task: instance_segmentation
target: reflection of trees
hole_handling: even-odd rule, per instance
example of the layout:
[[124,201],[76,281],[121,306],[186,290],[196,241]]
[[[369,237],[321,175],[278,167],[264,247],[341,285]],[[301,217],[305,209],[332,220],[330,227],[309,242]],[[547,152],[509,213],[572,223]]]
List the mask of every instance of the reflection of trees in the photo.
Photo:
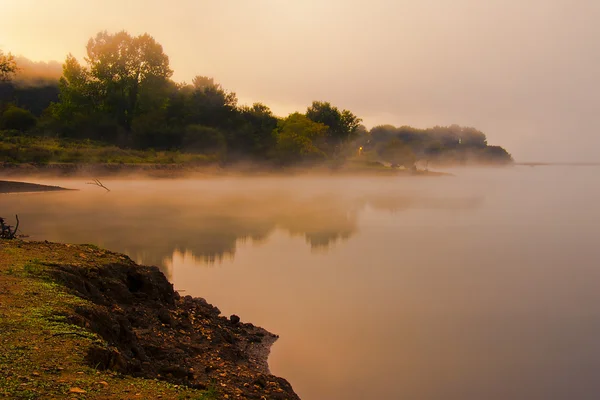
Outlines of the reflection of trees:
[[234,256],[237,243],[242,240],[263,241],[277,228],[293,235],[302,235],[312,248],[326,248],[337,241],[347,239],[357,231],[357,216],[366,203],[379,210],[393,211],[416,207],[437,208],[469,208],[477,205],[473,200],[445,200],[381,195],[351,198],[343,195],[300,196],[269,192],[242,194],[236,192],[187,195],[160,192],[147,195],[114,191],[108,195],[98,196],[96,192],[60,193],[20,197],[19,205],[0,198],[0,207],[9,214],[18,211],[23,223],[23,230],[34,239],[81,243],[92,243],[127,254],[140,263],[164,266],[176,250],[210,263]]
[[412,197],[389,195],[377,195],[373,196],[368,196],[362,199],[363,203],[368,205],[377,210],[393,212],[414,208],[428,209],[463,210],[473,209],[479,206],[483,200],[481,197],[457,198],[440,198]]
[[97,244],[115,251],[123,252],[142,263],[163,266],[175,251],[185,252],[209,262],[215,262],[234,255],[239,240],[264,241],[277,227],[294,235],[304,235],[309,245],[326,247],[337,240],[351,236],[356,230],[355,213],[347,214],[347,209],[340,200],[333,197],[301,199],[276,194],[246,195],[233,194],[220,196],[212,194],[202,198],[163,195],[143,196],[128,196],[115,192],[101,197],[84,193],[36,196],[23,196],[18,207],[23,220],[27,222],[25,230],[32,238],[66,242],[84,242]]

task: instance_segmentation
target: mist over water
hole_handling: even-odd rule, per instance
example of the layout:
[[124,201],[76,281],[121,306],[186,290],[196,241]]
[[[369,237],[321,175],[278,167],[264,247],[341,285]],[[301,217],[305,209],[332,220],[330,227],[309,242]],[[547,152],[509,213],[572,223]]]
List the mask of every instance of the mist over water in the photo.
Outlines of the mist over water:
[[234,313],[281,336],[270,356],[271,373],[287,378],[303,399],[597,399],[600,394],[597,372],[600,367],[600,247],[596,244],[600,233],[600,184],[597,179],[599,167],[516,167],[503,169],[455,170],[456,177],[379,177],[375,178],[303,177],[228,178],[177,180],[103,180],[110,193],[76,180],[43,182],[76,188],[82,191],[0,196],[0,213],[7,218],[18,212],[23,230],[31,239],[95,244],[126,253],[139,263],[159,265],[182,294],[205,297],[226,315]]

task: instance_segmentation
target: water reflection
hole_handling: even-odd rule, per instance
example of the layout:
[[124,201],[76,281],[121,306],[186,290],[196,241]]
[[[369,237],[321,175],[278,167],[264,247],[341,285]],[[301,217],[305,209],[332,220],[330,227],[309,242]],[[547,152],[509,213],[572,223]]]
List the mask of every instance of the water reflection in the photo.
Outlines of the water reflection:
[[358,233],[358,216],[366,207],[393,212],[414,208],[459,208],[470,209],[478,206],[480,198],[441,199],[381,192],[368,193],[342,192],[321,187],[317,190],[296,190],[259,187],[260,190],[235,189],[237,185],[229,185],[225,188],[211,182],[185,181],[149,181],[133,185],[123,182],[110,182],[112,192],[105,194],[86,188],[80,192],[52,193],[0,196],[0,211],[7,215],[18,213],[21,217],[23,231],[33,240],[47,240],[64,242],[91,243],[124,253],[143,264],[157,265],[166,270],[175,252],[185,253],[207,264],[219,263],[224,259],[234,257],[238,243],[249,241],[256,243],[265,242],[274,231],[281,230],[289,235],[303,237],[311,249],[323,251],[336,243],[343,241]]

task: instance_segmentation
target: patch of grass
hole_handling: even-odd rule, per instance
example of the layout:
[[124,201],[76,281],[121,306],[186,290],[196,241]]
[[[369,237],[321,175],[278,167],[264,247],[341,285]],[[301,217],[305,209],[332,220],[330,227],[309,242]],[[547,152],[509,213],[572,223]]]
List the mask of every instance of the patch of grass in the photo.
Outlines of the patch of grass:
[[15,163],[38,163],[42,164],[55,163],[91,163],[142,164],[197,164],[201,165],[219,162],[219,155],[183,153],[178,151],[156,151],[152,149],[145,150],[127,149],[90,140],[79,140],[48,137],[27,136],[11,131],[0,131],[0,162]]
[[[48,279],[47,269],[56,265],[77,263],[82,264],[80,254],[98,251],[92,246],[76,246],[53,244],[41,244],[14,241],[3,241],[0,250],[0,368],[0,398],[15,399],[50,399],[55,398],[116,399],[220,399],[213,387],[205,392],[170,384],[163,381],[125,376],[109,371],[100,371],[87,364],[85,360],[87,349],[92,344],[107,345],[102,339],[85,328],[72,323],[70,318],[78,307],[95,307],[93,303],[71,294],[62,286]],[[85,262],[96,265],[113,263],[119,261],[119,255],[105,251],[104,256],[92,260],[91,254]],[[86,392],[80,394],[70,393],[75,387]]]

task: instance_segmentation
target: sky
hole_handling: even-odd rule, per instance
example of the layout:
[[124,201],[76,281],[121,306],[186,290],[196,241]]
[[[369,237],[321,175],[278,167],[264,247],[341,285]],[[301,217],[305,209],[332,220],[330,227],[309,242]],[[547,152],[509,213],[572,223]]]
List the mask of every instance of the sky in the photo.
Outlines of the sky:
[[594,0],[170,0],[0,0],[0,49],[37,61],[64,60],[68,52],[83,60],[87,40],[103,29],[113,33],[123,29],[135,35],[147,32],[160,42],[169,56],[175,80],[190,82],[195,75],[211,76],[229,90],[236,92],[241,103],[264,102],[279,116],[303,110],[314,100],[328,101],[361,117],[367,127],[384,124],[421,126],[458,124],[477,127],[488,136],[488,143],[502,145],[519,161],[600,162],[600,23],[600,1]]

